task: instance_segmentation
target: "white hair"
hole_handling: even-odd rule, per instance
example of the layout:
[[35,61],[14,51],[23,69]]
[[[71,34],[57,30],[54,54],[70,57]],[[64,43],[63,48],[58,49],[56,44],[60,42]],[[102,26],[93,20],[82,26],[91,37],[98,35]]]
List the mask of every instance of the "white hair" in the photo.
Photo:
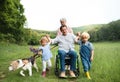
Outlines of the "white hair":
[[61,18],[60,21],[66,21],[66,18]]

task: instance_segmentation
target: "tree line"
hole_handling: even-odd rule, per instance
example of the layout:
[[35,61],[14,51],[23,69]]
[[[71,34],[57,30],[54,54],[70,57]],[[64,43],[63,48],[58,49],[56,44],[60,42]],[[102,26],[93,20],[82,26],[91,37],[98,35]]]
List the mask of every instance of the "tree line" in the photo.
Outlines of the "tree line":
[[88,31],[91,36],[91,39],[90,40],[95,42],[98,41],[119,41],[120,39],[120,20],[116,20],[118,21],[113,21],[107,24],[104,24],[100,26],[102,27],[92,29]]
[[119,41],[120,39],[120,20],[115,20],[117,21],[113,21],[107,24],[95,24],[83,26],[79,27],[73,28],[74,33],[80,32],[87,31],[90,35],[91,36],[90,41],[94,42],[101,41]]

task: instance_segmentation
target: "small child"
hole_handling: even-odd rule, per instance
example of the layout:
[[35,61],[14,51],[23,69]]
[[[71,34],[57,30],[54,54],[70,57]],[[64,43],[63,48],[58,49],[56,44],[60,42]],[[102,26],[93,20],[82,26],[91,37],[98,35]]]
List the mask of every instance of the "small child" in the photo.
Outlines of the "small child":
[[81,40],[78,41],[78,44],[80,44],[80,54],[83,67],[85,74],[89,80],[90,79],[91,79],[89,72],[89,71],[91,67],[91,63],[93,59],[94,51],[92,43],[87,40],[91,37],[90,36],[87,32],[83,32],[81,35]]
[[[50,58],[51,60],[52,54],[50,50],[50,44],[51,42],[49,37],[47,36],[43,37],[42,37],[40,41],[41,46],[38,48],[38,50],[42,50],[42,66],[43,64],[42,75],[44,77],[46,77],[46,71],[49,71],[49,69],[52,65],[51,62]],[[47,69],[47,65],[48,63],[48,67]]]

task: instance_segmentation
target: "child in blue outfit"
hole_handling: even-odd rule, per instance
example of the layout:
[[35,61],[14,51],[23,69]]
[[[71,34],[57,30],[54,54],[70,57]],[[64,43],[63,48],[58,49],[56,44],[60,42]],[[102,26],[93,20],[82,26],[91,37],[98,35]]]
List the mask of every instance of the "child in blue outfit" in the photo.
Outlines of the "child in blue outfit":
[[91,63],[93,59],[94,53],[94,51],[92,43],[87,40],[91,37],[90,36],[87,32],[84,32],[82,33],[80,38],[82,39],[78,41],[78,43],[80,46],[80,55],[83,67],[85,74],[89,80],[90,79],[91,79],[89,72],[89,71],[91,67]]
[[[42,50],[42,63],[43,67],[42,72],[42,76],[45,77],[46,75],[46,71],[50,69],[49,68],[52,66],[51,62],[50,58],[51,60],[52,54],[50,50],[50,42],[51,44],[49,37],[45,36],[46,37],[42,37],[40,41],[41,46],[37,49],[40,50]],[[48,63],[48,68],[46,67],[47,65]]]

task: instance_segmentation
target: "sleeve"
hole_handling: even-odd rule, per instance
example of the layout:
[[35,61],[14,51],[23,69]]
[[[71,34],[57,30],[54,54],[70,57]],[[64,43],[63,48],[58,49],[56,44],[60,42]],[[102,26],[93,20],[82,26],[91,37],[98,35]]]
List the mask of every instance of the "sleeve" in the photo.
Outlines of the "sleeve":
[[78,44],[81,45],[82,43],[82,41],[80,40],[78,40]]
[[91,42],[90,45],[91,50],[94,50],[93,44]]
[[51,43],[54,44],[58,43],[59,40],[57,36],[55,39],[51,39]]
[[41,50],[42,49],[41,45],[39,48],[38,46],[38,50]]

